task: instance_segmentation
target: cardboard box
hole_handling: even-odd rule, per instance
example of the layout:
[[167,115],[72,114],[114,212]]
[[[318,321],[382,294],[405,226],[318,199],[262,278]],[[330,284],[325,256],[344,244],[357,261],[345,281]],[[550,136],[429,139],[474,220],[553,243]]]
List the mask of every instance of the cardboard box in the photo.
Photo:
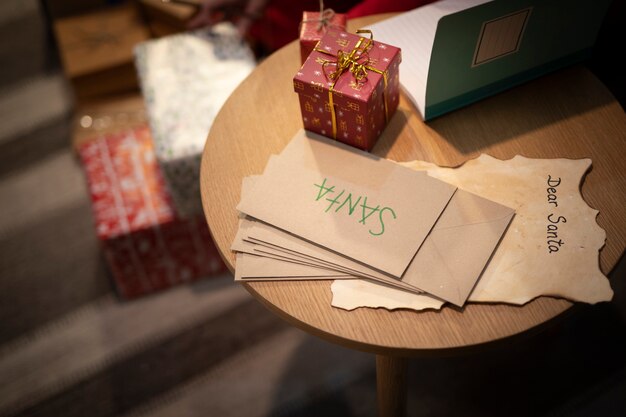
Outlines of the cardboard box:
[[77,98],[82,99],[99,95],[130,91],[139,88],[133,61],[133,49],[136,44],[149,38],[149,32],[136,10],[132,5],[105,8],[95,12],[56,20],[53,25],[64,70],[74,89]]
[[97,235],[100,241],[118,291],[123,298],[132,298],[226,271],[225,267],[214,245],[203,215],[187,219],[178,219],[166,189],[156,161],[149,129],[145,126],[117,134],[104,135],[97,140],[87,142],[79,148],[79,152],[86,175],[94,214]]
[[401,53],[399,48],[356,35],[337,30],[329,29],[297,73],[293,80],[295,92],[299,94],[303,123],[306,129],[368,151],[373,147],[389,120],[396,111],[399,101],[399,65],[401,61]]
[[345,31],[347,16],[344,14],[335,13],[332,11],[328,10],[323,12],[303,12],[303,17],[300,27],[299,42],[300,40],[301,63],[304,63],[306,59],[329,28]]

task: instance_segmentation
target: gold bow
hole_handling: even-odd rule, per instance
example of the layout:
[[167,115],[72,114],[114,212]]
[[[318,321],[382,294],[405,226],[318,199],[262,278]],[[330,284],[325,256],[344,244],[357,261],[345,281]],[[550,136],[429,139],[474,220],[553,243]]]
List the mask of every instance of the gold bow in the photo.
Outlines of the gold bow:
[[[367,79],[367,72],[372,71],[382,75],[384,83],[383,97],[385,114],[385,120],[388,121],[387,86],[387,71],[382,71],[373,67],[369,66],[369,59],[368,52],[373,43],[373,34],[371,30],[357,30],[356,34],[366,33],[370,35],[369,39],[360,37],[353,49],[349,53],[339,50],[336,56],[325,50],[318,48],[319,44],[314,49],[315,51],[335,57],[337,61],[328,60],[324,60],[322,67],[323,71],[327,78],[334,80],[329,89],[329,103],[331,115],[333,134],[333,138],[336,139],[337,133],[337,126],[333,100],[333,93],[335,85],[342,74],[348,70],[359,84]],[[326,72],[326,65],[336,65],[335,70],[329,74]]]

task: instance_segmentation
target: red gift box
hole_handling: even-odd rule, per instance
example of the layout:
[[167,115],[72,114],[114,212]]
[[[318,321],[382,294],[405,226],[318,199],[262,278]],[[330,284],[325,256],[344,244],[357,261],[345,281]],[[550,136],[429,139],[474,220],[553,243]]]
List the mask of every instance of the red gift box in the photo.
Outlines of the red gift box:
[[345,31],[347,18],[345,14],[334,13],[331,9],[327,9],[321,12],[303,12],[303,16],[300,28],[299,40],[300,40],[301,63],[304,63],[307,58],[329,28]]
[[119,294],[125,298],[132,298],[204,277],[224,272],[226,268],[215,247],[203,217],[180,219],[176,215],[155,158],[151,136],[148,128],[144,126],[117,134],[111,134],[83,144],[78,150],[84,167],[91,198],[97,233]]
[[399,101],[399,65],[401,61],[401,52],[399,48],[367,38],[337,30],[329,29],[294,77],[294,89],[299,96],[304,128],[367,151],[373,147],[388,121],[396,111]]

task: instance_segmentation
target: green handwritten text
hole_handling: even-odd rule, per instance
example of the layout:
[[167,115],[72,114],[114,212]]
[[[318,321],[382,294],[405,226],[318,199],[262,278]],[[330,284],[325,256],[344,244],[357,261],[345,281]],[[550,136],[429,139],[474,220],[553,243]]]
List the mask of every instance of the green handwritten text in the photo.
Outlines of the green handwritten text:
[[321,201],[326,202],[324,212],[343,213],[352,216],[356,213],[358,224],[367,225],[368,219],[372,218],[377,223],[367,231],[374,236],[379,236],[385,234],[385,221],[395,220],[397,217],[395,211],[391,208],[386,206],[381,208],[379,204],[376,205],[372,204],[368,205],[368,197],[364,196],[356,195],[344,189],[340,191],[336,190],[334,185],[328,184],[328,179],[324,178],[321,184],[313,184],[317,189],[317,194],[314,201]]

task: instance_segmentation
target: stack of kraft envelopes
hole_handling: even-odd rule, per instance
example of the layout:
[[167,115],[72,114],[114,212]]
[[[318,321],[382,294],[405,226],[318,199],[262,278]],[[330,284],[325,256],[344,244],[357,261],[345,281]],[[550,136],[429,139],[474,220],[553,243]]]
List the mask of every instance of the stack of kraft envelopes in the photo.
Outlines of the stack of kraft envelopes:
[[235,281],[362,279],[370,280],[417,294],[430,296],[460,306],[464,304],[514,216],[514,210],[429,176],[425,172],[415,171],[393,162],[301,129],[280,154],[271,156],[262,174],[244,178],[240,202],[236,208],[241,212],[239,229],[230,249],[237,252]]

